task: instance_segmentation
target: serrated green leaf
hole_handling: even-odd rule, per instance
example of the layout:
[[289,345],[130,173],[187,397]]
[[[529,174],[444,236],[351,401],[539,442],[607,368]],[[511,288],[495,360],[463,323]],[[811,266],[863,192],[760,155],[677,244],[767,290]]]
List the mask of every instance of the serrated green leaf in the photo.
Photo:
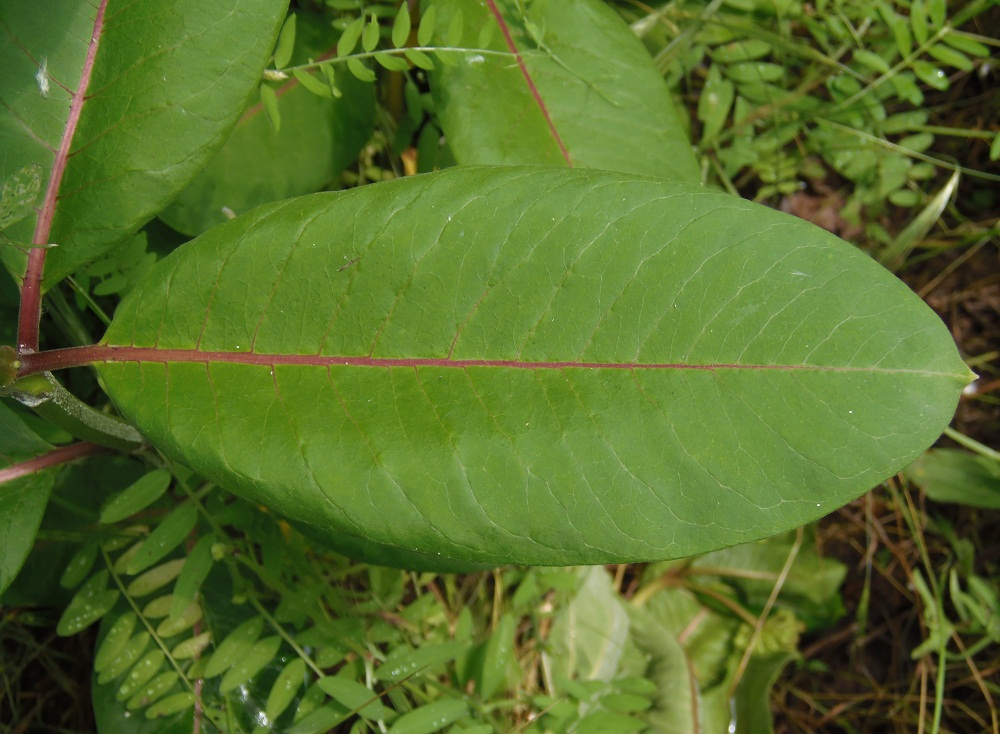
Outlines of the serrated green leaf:
[[136,615],[132,612],[127,612],[118,617],[111,626],[98,647],[94,661],[94,671],[100,674],[109,667],[124,651],[131,637],[137,621]]
[[374,14],[368,22],[363,31],[361,41],[364,52],[372,52],[378,45],[380,38],[380,30],[378,22]]
[[214,536],[210,535],[200,538],[187,556],[187,559],[178,577],[172,593],[172,603],[169,616],[177,617],[192,603],[198,590],[211,571],[213,560],[211,552]]
[[102,570],[95,574],[79,589],[62,614],[56,628],[57,634],[61,636],[68,636],[76,634],[99,620],[112,609],[120,596],[120,592],[115,589],[107,589],[109,574],[107,570]]
[[816,227],[739,199],[682,184],[583,169],[483,167],[458,169],[274,205],[228,223],[162,260],[121,305],[95,361],[113,399],[150,440],[209,480],[325,531],[348,554],[398,564],[481,563],[597,563],[684,555],[780,532],[821,516],[906,465],[939,435],[969,377],[946,328],[911,291],[857,250]]
[[432,702],[407,713],[400,717],[389,729],[389,734],[432,734],[457,721],[468,714],[468,708],[463,701],[445,699]]
[[185,559],[176,559],[162,564],[140,575],[129,584],[126,590],[129,596],[136,597],[144,596],[162,588],[171,582],[177,577],[185,563]]
[[281,69],[289,65],[294,50],[296,37],[296,15],[292,12],[286,19],[279,34],[276,48],[274,53],[273,60],[275,69]]
[[173,510],[157,525],[136,553],[131,558],[126,567],[126,574],[134,575],[143,571],[159,561],[184,542],[193,529],[197,521],[197,510],[193,502],[186,502]]
[[350,72],[359,80],[365,82],[374,82],[376,78],[374,72],[365,65],[362,61],[355,57],[347,58],[347,66]]
[[284,667],[272,685],[265,706],[265,715],[272,721],[276,720],[288,707],[305,681],[306,669],[306,662],[300,658],[296,657]]
[[[64,171],[55,185],[58,196],[5,231],[11,241],[57,243],[46,255],[45,280],[51,285],[125,239],[164,206],[202,167],[238,119],[266,64],[288,5],[280,0],[221,1],[180,0],[171,4],[169,14],[142,2],[107,8],[104,4],[65,2],[46,7],[52,22],[39,22],[38,7],[14,0],[4,3],[3,22],[6,41],[0,49],[0,114],[5,132],[0,181],[29,165],[42,166],[42,187],[48,187],[51,175]],[[14,274],[23,274],[27,255],[16,247],[0,247],[0,258]],[[79,103],[70,104],[75,93],[80,95]]]
[[434,5],[430,5],[420,18],[417,39],[418,46],[429,46],[433,40],[437,16],[437,7]]
[[396,15],[391,34],[391,39],[394,47],[401,48],[407,45],[411,29],[410,7],[408,3],[401,3]]
[[361,16],[353,21],[346,27],[337,44],[336,50],[338,58],[343,58],[349,56],[353,51],[362,35],[365,25],[365,17]]
[[259,90],[260,102],[264,110],[271,127],[275,134],[280,133],[281,123],[281,116],[277,96],[275,90],[267,83],[261,83]]
[[[499,0],[497,17],[485,3],[463,3],[465,33],[462,46],[492,50],[502,55],[462,54],[454,66],[440,65],[429,78],[441,125],[457,161],[462,164],[547,164],[615,170],[700,183],[700,170],[668,88],[645,48],[615,11],[599,0],[554,0],[526,5],[527,18],[523,17],[515,0]],[[449,23],[457,3],[438,4],[439,27]],[[538,49],[527,23],[539,34],[543,28],[560,30],[546,35],[544,48]],[[465,89],[489,89],[489,94],[464,94]],[[523,67],[504,53],[519,52]],[[509,48],[499,24],[503,25],[515,48]],[[453,54],[438,54],[439,59],[451,58]]]
[[100,673],[98,677],[98,685],[105,685],[127,671],[144,653],[150,642],[151,638],[148,632],[141,631],[129,639],[117,656],[112,659]]
[[220,692],[227,693],[248,681],[272,661],[276,656],[281,644],[281,637],[274,635],[260,640],[248,647],[237,659],[230,669],[226,671],[220,683]]
[[204,677],[209,678],[219,675],[234,665],[253,646],[263,629],[264,621],[262,617],[251,617],[243,622],[227,635],[211,656],[204,672]]
[[343,706],[366,719],[381,721],[392,712],[382,704],[377,693],[355,681],[341,676],[326,676],[317,680],[317,685],[326,693]]
[[172,477],[169,471],[161,469],[156,469],[148,473],[125,489],[109,497],[101,508],[100,521],[105,524],[114,523],[129,517],[150,505],[162,496],[169,487]]

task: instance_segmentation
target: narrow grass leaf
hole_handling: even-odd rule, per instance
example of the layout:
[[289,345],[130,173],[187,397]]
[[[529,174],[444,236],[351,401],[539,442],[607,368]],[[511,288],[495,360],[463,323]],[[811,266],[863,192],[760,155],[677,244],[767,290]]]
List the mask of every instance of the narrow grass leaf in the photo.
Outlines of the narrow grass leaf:
[[918,243],[924,239],[938,221],[957,190],[960,178],[960,171],[954,171],[945,184],[931,199],[923,209],[907,225],[884,251],[879,257],[879,261],[891,268],[901,267],[907,256]]

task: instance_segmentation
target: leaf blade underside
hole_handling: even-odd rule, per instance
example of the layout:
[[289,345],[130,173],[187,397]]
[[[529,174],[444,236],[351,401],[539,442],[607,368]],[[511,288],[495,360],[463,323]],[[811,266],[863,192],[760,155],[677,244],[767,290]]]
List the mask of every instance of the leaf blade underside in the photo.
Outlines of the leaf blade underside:
[[121,306],[108,332],[99,369],[117,406],[158,446],[214,482],[327,531],[334,543],[378,562],[433,566],[436,558],[475,563],[573,564],[678,557],[771,535],[823,515],[903,467],[936,437],[950,418],[968,373],[942,323],[906,287],[860,252],[814,226],[741,200],[686,185],[586,170],[484,167],[460,169],[267,206],[214,229],[159,264]]

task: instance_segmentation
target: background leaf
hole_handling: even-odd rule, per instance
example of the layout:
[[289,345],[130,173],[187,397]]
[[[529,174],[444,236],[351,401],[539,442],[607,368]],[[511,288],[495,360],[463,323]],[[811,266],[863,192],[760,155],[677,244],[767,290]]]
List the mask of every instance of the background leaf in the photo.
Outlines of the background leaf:
[[213,230],[157,264],[117,311],[105,344],[89,351],[118,406],[157,446],[223,487],[329,532],[332,541],[391,564],[398,548],[432,565],[438,557],[481,563],[576,564],[682,556],[775,534],[826,514],[912,461],[943,429],[969,376],[944,325],[914,294],[870,258],[815,226],[740,199],[681,184],[582,169],[485,167],[459,169],[269,206]]
[[[278,87],[276,93],[281,122],[277,133],[269,123],[261,105],[255,105],[246,111],[224,145],[206,167],[159,217],[168,224],[184,234],[196,235],[227,219],[226,210],[239,215],[260,204],[318,191],[331,184],[335,187],[341,172],[353,159],[372,133],[374,116],[374,90],[371,84],[361,82],[339,66],[335,78],[342,97],[334,99],[322,77],[313,78],[327,90],[327,99],[316,96],[293,78]],[[298,13],[297,44],[293,62],[299,64],[328,54],[327,25],[308,13]]]
[[[30,3],[6,0],[0,6],[0,21],[6,41],[0,44],[0,99],[4,111],[0,115],[0,181],[26,165],[37,164],[44,169],[43,191],[53,183],[53,173],[65,163],[65,171],[47,203],[6,232],[13,241],[30,243],[40,217],[51,217],[51,230],[43,242],[60,244],[47,254],[46,283],[55,282],[127,237],[165,205],[201,167],[231,128],[253,91],[270,53],[287,4],[279,0],[230,0],[210,3],[182,0],[166,6],[106,0],[95,4],[61,0],[48,4],[43,15]],[[24,273],[25,252],[12,247],[1,247],[0,257],[16,276]],[[70,113],[72,95],[83,91],[78,124]],[[90,48],[96,55],[90,72],[85,63]]]
[[[519,2],[500,0],[495,4],[502,14],[502,27],[492,34],[489,49],[499,51],[517,50],[518,58],[471,53],[461,56],[455,65],[440,66],[430,77],[442,128],[459,163],[567,165],[622,171],[696,183],[701,180],[698,166],[666,85],[644,47],[616,13],[598,0],[549,0],[525,4],[527,16],[519,16]],[[483,29],[499,25],[487,2],[460,3],[464,19],[463,46],[476,49]],[[438,3],[440,35],[448,28],[459,3]],[[488,94],[469,94],[469,90],[490,89]],[[531,35],[542,35],[543,49]]]

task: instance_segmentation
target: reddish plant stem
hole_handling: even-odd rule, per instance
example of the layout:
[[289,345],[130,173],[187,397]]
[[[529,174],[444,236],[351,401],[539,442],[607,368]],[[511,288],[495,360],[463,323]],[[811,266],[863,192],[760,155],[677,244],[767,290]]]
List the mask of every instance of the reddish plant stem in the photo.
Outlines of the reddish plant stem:
[[496,5],[495,0],[486,1],[500,28],[509,51],[514,55],[529,90],[539,108],[560,151],[568,166],[572,169],[573,165],[570,154],[559,133],[543,99],[528,70],[506,23]]
[[0,470],[0,484],[8,482],[53,467],[96,454],[111,451],[108,448],[87,442],[80,442],[57,448],[45,454]]
[[24,352],[37,352],[39,343],[39,325],[41,310],[43,269],[60,187],[70,153],[73,138],[77,129],[85,100],[86,91],[91,77],[103,28],[107,0],[100,0],[97,6],[93,30],[79,81],[71,101],[69,115],[47,184],[44,198],[32,239],[32,245],[22,286],[18,325],[18,350]]

